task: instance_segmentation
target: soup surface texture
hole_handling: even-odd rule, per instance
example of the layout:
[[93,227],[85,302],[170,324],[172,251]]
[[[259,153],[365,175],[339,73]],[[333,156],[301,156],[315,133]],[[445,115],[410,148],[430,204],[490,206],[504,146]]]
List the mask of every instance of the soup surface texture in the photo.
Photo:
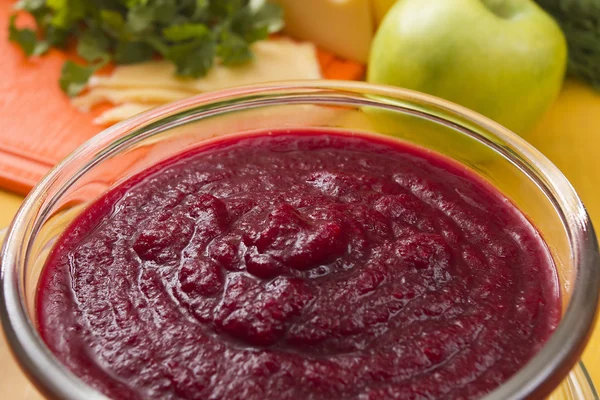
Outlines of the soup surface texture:
[[74,221],[55,245],[41,277],[37,301],[39,331],[50,349],[76,376],[114,399],[322,399],[478,398],[496,388],[529,360],[549,337],[560,319],[560,299],[554,266],[539,233],[513,204],[475,174],[441,156],[388,139],[364,135],[314,131],[287,131],[223,138],[166,161],[122,183],[95,202]]

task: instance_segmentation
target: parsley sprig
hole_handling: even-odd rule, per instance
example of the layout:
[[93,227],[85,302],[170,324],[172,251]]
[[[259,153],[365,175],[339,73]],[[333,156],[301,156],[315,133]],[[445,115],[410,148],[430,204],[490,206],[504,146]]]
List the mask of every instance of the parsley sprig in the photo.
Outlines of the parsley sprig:
[[64,48],[75,41],[77,52],[88,63],[84,65],[68,60],[63,67],[60,82],[61,87],[70,97],[79,94],[92,74],[107,63],[128,64],[150,60],[157,55],[174,63],[178,76],[199,77],[206,75],[217,59],[224,65],[234,65],[248,62],[252,57],[250,45],[281,29],[283,25],[282,12],[279,6],[262,0],[21,0],[16,4],[17,9],[31,14],[36,20],[36,30],[25,28],[21,29],[16,26],[16,15],[11,16],[8,39],[19,44],[27,56],[43,55],[51,48]]

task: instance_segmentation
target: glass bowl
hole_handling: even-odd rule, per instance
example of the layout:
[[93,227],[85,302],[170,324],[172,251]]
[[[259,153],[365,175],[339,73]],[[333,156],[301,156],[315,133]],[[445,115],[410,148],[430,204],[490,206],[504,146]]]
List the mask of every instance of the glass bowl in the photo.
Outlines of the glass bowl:
[[45,396],[63,399],[104,399],[103,395],[90,388],[63,367],[48,350],[36,331],[35,299],[39,275],[49,250],[69,222],[91,201],[129,177],[165,159],[194,147],[200,142],[219,136],[269,130],[308,128],[343,130],[390,136],[446,155],[474,170],[512,200],[532,221],[547,242],[558,270],[563,302],[562,320],[552,337],[531,361],[509,380],[487,396],[487,400],[498,399],[540,398],[550,394],[576,364],[590,334],[597,309],[600,284],[599,256],[595,234],[585,209],[568,181],[550,162],[523,140],[497,124],[469,110],[436,98],[406,90],[362,83],[329,81],[303,81],[244,87],[202,95],[152,110],[109,128],[80,147],[46,176],[27,197],[8,230],[1,256],[2,270],[0,315],[9,345],[25,373]]

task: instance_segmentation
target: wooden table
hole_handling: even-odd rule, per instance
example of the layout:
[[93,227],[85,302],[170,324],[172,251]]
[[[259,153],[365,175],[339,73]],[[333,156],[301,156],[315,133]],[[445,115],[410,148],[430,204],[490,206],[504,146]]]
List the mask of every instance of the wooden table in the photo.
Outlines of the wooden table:
[[[559,99],[527,139],[553,161],[563,172],[575,187],[585,204],[599,233],[600,231],[600,95],[581,83],[569,80],[565,85]],[[36,399],[40,397],[27,382],[10,358],[5,342],[0,338],[0,399]],[[583,356],[583,360],[596,385],[600,387],[600,324],[597,324],[594,334]],[[0,190],[0,227],[7,226],[22,200],[19,196]]]

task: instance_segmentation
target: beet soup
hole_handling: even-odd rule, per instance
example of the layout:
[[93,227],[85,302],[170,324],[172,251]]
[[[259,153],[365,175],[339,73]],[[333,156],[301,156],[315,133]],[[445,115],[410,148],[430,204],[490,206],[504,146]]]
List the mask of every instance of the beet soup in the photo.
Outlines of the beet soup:
[[114,399],[337,399],[478,398],[493,390],[520,369],[542,346],[559,323],[561,308],[556,270],[544,241],[524,215],[506,198],[472,172],[440,155],[377,136],[316,130],[271,132],[221,138],[160,164],[128,180],[96,201],[70,225],[53,249],[41,277],[37,300],[38,325],[43,339],[58,359],[85,382]]

